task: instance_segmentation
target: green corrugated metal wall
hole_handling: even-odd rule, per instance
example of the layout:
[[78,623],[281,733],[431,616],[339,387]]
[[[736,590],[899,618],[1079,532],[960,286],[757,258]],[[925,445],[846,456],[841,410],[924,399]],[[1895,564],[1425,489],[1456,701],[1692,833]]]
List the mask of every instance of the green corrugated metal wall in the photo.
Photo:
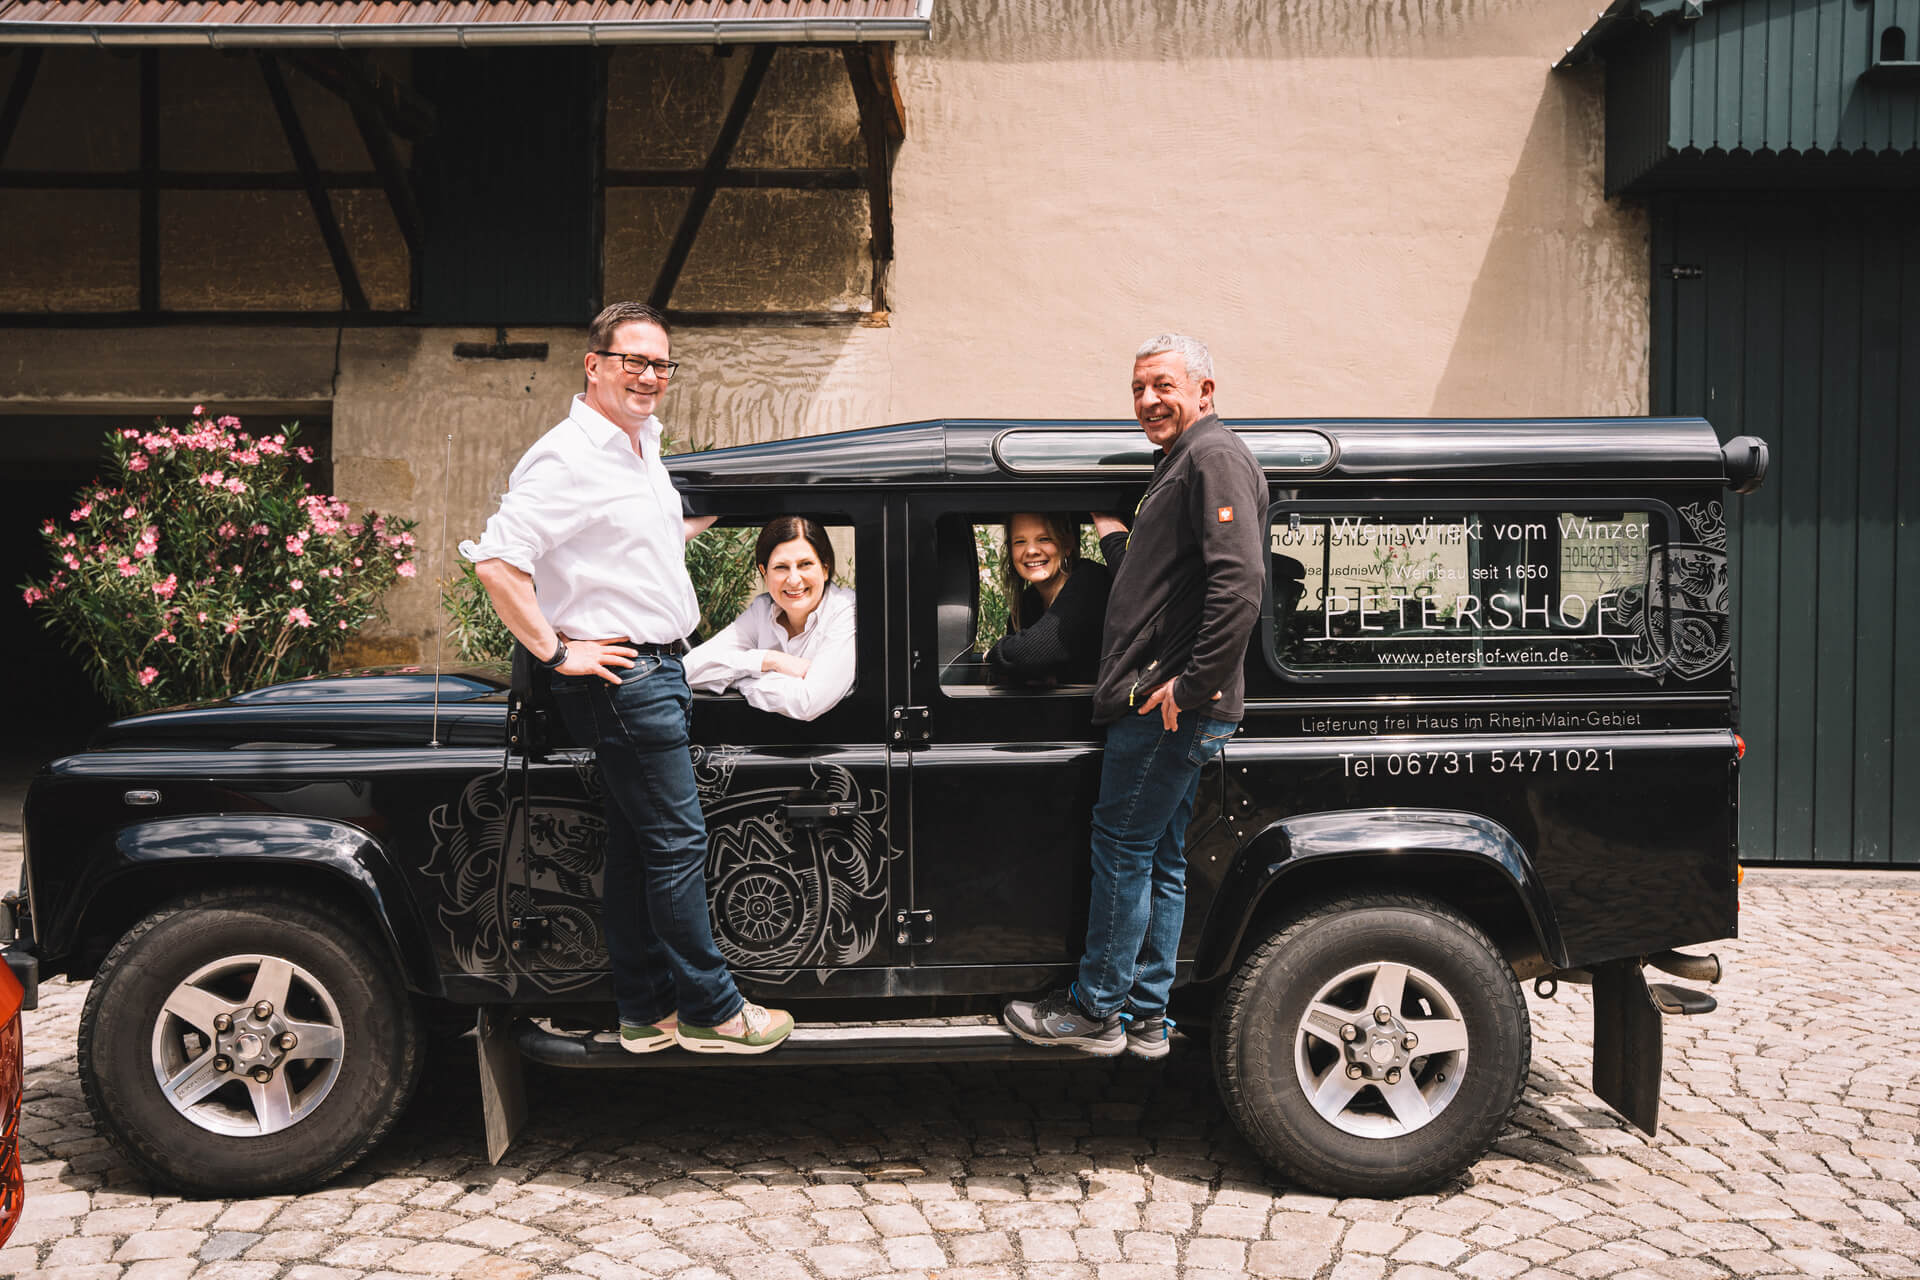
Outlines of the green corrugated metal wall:
[[1739,605],[1736,645],[1747,753],[1742,769],[1742,857],[1747,860],[1920,864],[1920,202],[1911,196],[1850,195],[1825,197],[1664,198],[1654,205],[1653,412],[1706,415],[1724,437],[1757,433],[1772,445],[1772,472],[1760,493],[1732,500],[1729,523]]
[[[1861,175],[1832,169],[1840,161],[1883,169],[1920,148],[1920,0],[1720,0],[1690,20],[1669,0],[1645,0],[1638,9],[1659,19],[1649,28],[1620,19],[1606,39],[1608,115],[1606,168],[1608,192],[1679,186],[1726,186],[1702,178],[1708,165],[1724,178],[1738,169],[1731,160],[1765,159],[1773,164],[1772,187],[1787,185],[1785,159],[1814,168],[1798,171],[1792,181],[1801,185],[1854,182]],[[1890,64],[1886,55],[1897,52],[1905,58]]]
[[1907,150],[1920,144],[1920,95],[1908,88],[1860,83],[1860,78],[1879,58],[1875,32],[1898,13],[1905,0],[1743,0],[1709,5],[1698,20],[1672,24],[1671,143],[1676,149],[1823,152]]

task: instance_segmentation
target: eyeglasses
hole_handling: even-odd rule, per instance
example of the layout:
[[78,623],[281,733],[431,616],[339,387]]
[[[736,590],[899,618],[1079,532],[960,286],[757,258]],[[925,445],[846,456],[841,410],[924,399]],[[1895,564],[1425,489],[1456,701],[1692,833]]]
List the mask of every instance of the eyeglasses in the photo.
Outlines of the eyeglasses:
[[597,355],[619,359],[625,372],[636,375],[642,374],[651,368],[657,377],[663,381],[671,378],[680,366],[678,361],[651,359],[642,355],[603,350],[592,352]]

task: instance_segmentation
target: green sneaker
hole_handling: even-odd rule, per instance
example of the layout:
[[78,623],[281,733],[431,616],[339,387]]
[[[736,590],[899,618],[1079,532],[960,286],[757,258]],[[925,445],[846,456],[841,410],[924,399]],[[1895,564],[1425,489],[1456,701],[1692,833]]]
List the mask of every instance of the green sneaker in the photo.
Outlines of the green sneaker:
[[618,1032],[600,1032],[593,1038],[600,1043],[618,1043],[623,1050],[636,1054],[648,1054],[670,1047],[677,1043],[677,1020],[671,1017],[658,1023],[641,1025],[621,1023]]
[[794,1024],[791,1014],[783,1010],[767,1009],[748,1002],[743,1004],[740,1015],[741,1031],[724,1035],[717,1027],[697,1027],[681,1023],[677,1031],[678,1044],[692,1052],[722,1054],[759,1054],[774,1048],[792,1032]]

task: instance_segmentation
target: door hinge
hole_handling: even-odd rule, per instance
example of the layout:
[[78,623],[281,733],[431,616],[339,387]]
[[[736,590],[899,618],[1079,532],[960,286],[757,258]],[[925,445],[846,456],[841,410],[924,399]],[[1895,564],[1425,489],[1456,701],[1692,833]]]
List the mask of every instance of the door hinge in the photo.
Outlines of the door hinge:
[[923,706],[897,706],[892,709],[891,741],[894,745],[908,747],[926,743],[931,740],[930,721],[930,708]]
[[924,946],[932,944],[935,939],[934,917],[932,910],[896,910],[895,915],[897,944],[905,946]]
[[545,915],[513,916],[509,922],[509,946],[512,951],[519,952],[535,950],[549,945],[552,940],[552,923]]

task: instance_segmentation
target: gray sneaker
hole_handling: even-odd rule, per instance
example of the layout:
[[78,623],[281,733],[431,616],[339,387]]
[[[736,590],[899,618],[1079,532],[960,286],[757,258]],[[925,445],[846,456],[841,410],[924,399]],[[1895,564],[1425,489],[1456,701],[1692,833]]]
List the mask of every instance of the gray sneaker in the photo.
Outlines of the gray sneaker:
[[1149,1017],[1133,1017],[1126,1022],[1126,1051],[1134,1057],[1151,1060],[1166,1057],[1170,1050],[1170,1032],[1176,1025],[1173,1019],[1161,1015]]
[[1120,1015],[1116,1013],[1103,1019],[1094,1017],[1082,1009],[1074,997],[1072,987],[1049,994],[1036,1001],[1012,1000],[1003,1008],[1003,1022],[1014,1035],[1031,1043],[1043,1045],[1064,1045],[1101,1057],[1117,1056],[1125,1050],[1127,1043],[1126,1031]]

